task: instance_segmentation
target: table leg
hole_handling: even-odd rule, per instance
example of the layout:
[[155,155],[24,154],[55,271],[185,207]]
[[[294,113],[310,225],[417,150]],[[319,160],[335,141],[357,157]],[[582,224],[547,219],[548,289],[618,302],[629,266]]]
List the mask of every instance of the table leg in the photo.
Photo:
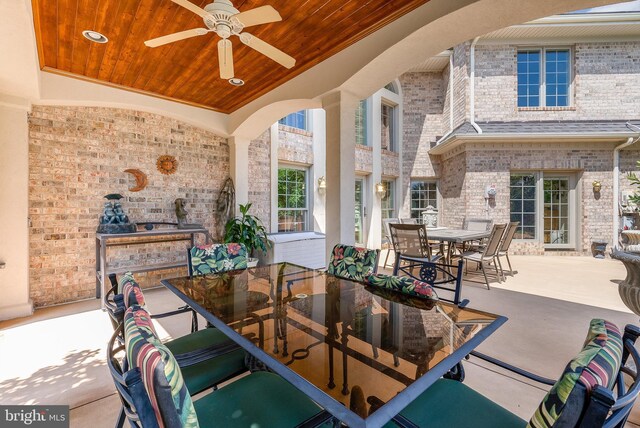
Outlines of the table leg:
[[349,394],[348,381],[347,365],[348,361],[347,351],[348,335],[347,328],[343,322],[342,340],[343,372],[343,387],[341,393],[345,396]]

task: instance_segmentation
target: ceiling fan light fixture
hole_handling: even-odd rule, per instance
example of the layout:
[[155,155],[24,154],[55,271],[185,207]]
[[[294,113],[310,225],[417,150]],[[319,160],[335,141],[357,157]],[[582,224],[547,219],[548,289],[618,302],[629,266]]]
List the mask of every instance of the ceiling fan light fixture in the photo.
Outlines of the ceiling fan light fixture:
[[245,84],[245,83],[242,79],[234,77],[235,78],[230,78],[228,81],[231,85],[236,86],[241,86]]
[[90,30],[86,30],[82,32],[82,33],[84,37],[93,42],[100,43],[106,43],[108,42],[108,38],[102,34],[96,31]]

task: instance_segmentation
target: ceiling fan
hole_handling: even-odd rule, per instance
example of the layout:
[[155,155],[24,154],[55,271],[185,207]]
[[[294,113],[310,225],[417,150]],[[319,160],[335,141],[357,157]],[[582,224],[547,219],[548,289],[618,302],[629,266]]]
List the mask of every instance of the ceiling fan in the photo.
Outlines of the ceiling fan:
[[204,35],[210,32],[214,32],[222,38],[218,42],[218,50],[220,77],[224,79],[234,79],[234,70],[232,48],[232,44],[228,37],[234,35],[238,36],[241,42],[287,68],[292,68],[295,64],[295,59],[278,49],[255,36],[243,31],[246,27],[279,21],[283,20],[280,15],[273,7],[267,5],[242,12],[238,11],[229,0],[216,0],[203,8],[198,7],[188,0],[170,0],[175,3],[202,17],[206,28],[196,28],[167,35],[145,41],[145,45],[152,48],[192,37]]

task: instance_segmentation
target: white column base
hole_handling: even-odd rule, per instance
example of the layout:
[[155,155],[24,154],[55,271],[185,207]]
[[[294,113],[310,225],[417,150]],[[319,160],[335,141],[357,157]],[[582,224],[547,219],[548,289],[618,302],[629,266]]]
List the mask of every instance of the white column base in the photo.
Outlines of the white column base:
[[0,321],[29,316],[33,314],[33,305],[31,299],[26,303],[16,305],[0,306]]

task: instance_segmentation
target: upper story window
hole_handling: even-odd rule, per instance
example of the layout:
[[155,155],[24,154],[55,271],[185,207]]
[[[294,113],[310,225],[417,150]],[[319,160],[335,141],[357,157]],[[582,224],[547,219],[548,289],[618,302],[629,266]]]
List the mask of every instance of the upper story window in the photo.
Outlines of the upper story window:
[[548,48],[528,49],[518,51],[517,60],[518,90],[518,107],[566,107],[570,105],[571,73],[570,49]]
[[366,146],[368,145],[367,136],[367,111],[366,100],[361,100],[356,111],[355,127],[356,135],[356,144]]
[[278,232],[285,232],[302,231],[307,230],[309,209],[308,205],[307,182],[307,169],[303,169],[292,167],[279,167],[278,172]]
[[307,110],[300,110],[302,111],[295,112],[288,115],[278,121],[281,124],[303,130],[309,130],[308,115]]
[[381,106],[381,147],[383,150],[396,151],[397,144],[396,125],[396,107],[385,102],[383,102]]

